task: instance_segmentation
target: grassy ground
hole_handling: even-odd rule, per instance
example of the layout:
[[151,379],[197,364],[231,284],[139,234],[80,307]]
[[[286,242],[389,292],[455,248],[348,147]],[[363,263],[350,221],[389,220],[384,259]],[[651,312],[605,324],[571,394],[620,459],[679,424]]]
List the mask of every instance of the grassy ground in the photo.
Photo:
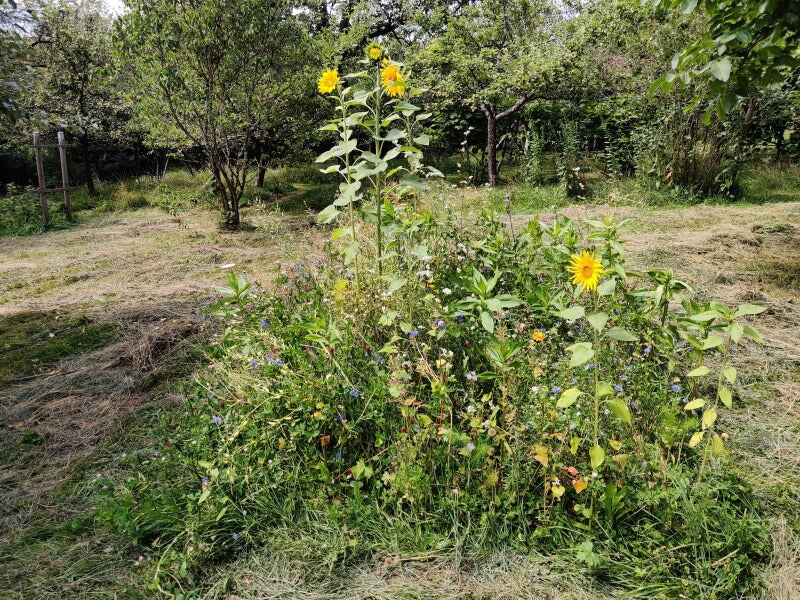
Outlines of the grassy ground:
[[[158,188],[142,187],[107,193],[106,205],[81,214],[82,224],[40,235],[0,238],[0,449],[0,598],[75,597],[150,597],[138,547],[94,525],[88,484],[99,473],[108,473],[131,448],[156,448],[152,432],[161,412],[181,401],[174,383],[199,364],[194,346],[214,324],[202,312],[230,264],[265,287],[297,258],[319,250],[327,234],[316,227],[310,211],[323,205],[331,192],[326,184],[271,184],[274,195],[245,209],[248,231],[220,234],[201,179],[182,174]],[[443,186],[430,193],[428,202],[471,219],[479,208],[502,210],[505,193],[511,193],[512,224],[519,228],[535,213],[546,219],[553,207],[577,219],[606,216],[633,219],[624,231],[633,267],[671,267],[702,296],[715,296],[732,303],[751,301],[769,307],[759,324],[769,344],[738,356],[740,404],[726,417],[725,426],[732,436],[736,467],[753,485],[771,523],[775,558],[764,575],[766,599],[800,598],[800,262],[794,250],[800,247],[800,171],[759,169],[745,179],[746,198],[734,204],[703,203],[629,181],[607,183],[590,204],[568,204],[556,188],[515,187],[502,190],[455,190]],[[209,598],[615,598],[614,588],[595,589],[581,573],[555,557],[453,554],[418,556],[387,555],[343,573],[320,568],[338,552],[313,539],[277,531],[272,545],[208,573]]]

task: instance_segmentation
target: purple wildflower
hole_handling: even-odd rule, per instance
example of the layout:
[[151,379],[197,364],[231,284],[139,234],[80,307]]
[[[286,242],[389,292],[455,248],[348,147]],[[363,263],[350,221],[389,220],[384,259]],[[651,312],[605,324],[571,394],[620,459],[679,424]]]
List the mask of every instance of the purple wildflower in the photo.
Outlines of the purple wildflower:
[[359,392],[355,389],[351,389],[349,392],[350,397],[356,398],[359,397]]
[[614,387],[615,392],[619,393],[623,391],[623,386],[619,384],[616,384]]
[[212,420],[214,423],[218,425],[221,424],[222,420],[222,418],[218,416],[214,416]]
[[558,386],[553,386],[551,389],[551,393],[556,394],[560,393],[562,390],[562,388]]
[[419,334],[420,333],[416,330],[412,330],[408,335],[412,338],[416,338]]
[[471,381],[477,381],[478,377],[475,371],[471,371],[467,373],[466,378]]
[[676,383],[674,383],[671,385],[671,389],[676,392],[680,392],[682,389],[680,385]]

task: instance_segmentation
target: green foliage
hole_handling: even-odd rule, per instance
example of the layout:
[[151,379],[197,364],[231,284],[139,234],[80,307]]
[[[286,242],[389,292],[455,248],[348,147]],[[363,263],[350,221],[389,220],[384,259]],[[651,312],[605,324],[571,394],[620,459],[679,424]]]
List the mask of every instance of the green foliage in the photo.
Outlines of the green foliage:
[[[716,344],[717,329],[734,327],[728,319],[756,313],[756,307],[740,307],[736,316],[719,305],[693,302],[688,287],[664,271],[632,276],[626,271],[618,223],[591,221],[585,235],[568,219],[532,223],[514,236],[488,214],[472,229],[464,229],[445,217],[404,210],[385,276],[364,270],[358,288],[335,253],[316,263],[302,263],[280,281],[277,294],[257,294],[243,277],[232,274],[217,309],[225,329],[209,348],[209,369],[185,387],[186,402],[161,424],[166,440],[156,455],[146,450],[126,458],[127,478],[98,482],[98,519],[158,549],[153,588],[173,592],[186,588],[208,562],[269,541],[275,530],[314,520],[347,533],[345,546],[330,558],[329,569],[354,558],[392,528],[411,552],[475,544],[564,553],[632,590],[659,589],[666,593],[746,595],[756,592],[755,569],[768,555],[764,526],[753,515],[748,489],[728,472],[724,446],[696,447],[689,441],[698,431],[710,436],[714,423],[700,423],[689,408],[698,356],[720,355],[722,377],[731,382],[727,344]],[[605,271],[595,295],[582,294],[565,271],[572,255],[591,242]]]

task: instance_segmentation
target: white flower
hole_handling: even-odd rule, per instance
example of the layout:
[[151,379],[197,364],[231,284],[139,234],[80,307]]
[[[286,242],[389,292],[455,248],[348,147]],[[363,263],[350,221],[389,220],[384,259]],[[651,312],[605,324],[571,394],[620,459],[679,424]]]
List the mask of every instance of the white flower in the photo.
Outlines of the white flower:
[[452,290],[449,288],[443,288],[442,291],[443,294],[448,296],[452,294]]

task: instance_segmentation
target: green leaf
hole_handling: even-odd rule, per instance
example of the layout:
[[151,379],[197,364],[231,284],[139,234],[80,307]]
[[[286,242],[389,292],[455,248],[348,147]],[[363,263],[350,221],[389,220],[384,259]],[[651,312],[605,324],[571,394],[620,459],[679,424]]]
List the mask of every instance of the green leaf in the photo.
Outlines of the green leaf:
[[599,285],[597,289],[599,296],[604,296],[609,295],[615,291],[617,282],[616,278],[611,277]]
[[572,353],[570,360],[570,366],[575,367],[583,365],[593,358],[594,354],[591,342],[580,342],[567,347],[567,350]]
[[391,293],[400,289],[407,283],[407,279],[400,277],[392,275],[386,275],[382,277],[389,285],[387,291]]
[[608,407],[613,414],[622,421],[629,425],[633,422],[632,421],[629,409],[626,403],[622,400],[618,398],[614,398],[607,401]]
[[712,74],[716,79],[723,82],[727,82],[730,76],[731,70],[731,63],[729,58],[725,57],[720,60],[709,63],[709,67]]
[[486,311],[482,311],[480,314],[480,318],[481,324],[486,331],[490,333],[494,333],[494,321],[492,315]]
[[724,341],[722,337],[714,335],[710,335],[702,344],[702,349],[706,350],[709,349],[715,348],[722,345]]
[[627,342],[633,342],[637,341],[637,337],[633,335],[625,329],[620,327],[614,327],[606,332],[606,336],[618,341]]
[[687,375],[689,377],[701,377],[706,375],[710,373],[710,369],[706,365],[702,365],[690,371]]
[[737,371],[735,367],[731,366],[727,366],[722,369],[722,373],[725,378],[730,384],[734,384],[736,380],[737,375]]
[[726,387],[723,386],[719,388],[718,393],[720,400],[729,410],[732,406],[732,392]]
[[684,0],[680,7],[680,11],[685,15],[690,14],[696,7],[698,3],[698,0]]
[[706,400],[702,399],[696,399],[691,401],[685,405],[684,410],[689,411],[701,408],[706,405]]
[[586,317],[590,324],[596,331],[601,332],[605,326],[607,322],[609,317],[607,313],[603,312],[588,314]]
[[729,331],[730,336],[733,341],[738,344],[739,343],[744,332],[743,326],[738,323],[734,322],[730,324]]
[[589,449],[590,462],[593,469],[600,467],[603,463],[605,459],[605,451],[601,446],[597,445]]
[[741,304],[737,309],[733,317],[737,317],[748,315],[756,315],[761,313],[767,310],[766,307],[756,305],[748,304]]
[[335,220],[340,213],[336,206],[332,204],[327,207],[320,212],[317,217],[318,223],[323,224],[327,224]]
[[611,385],[605,382],[599,382],[597,386],[597,393],[598,397],[602,397],[610,395],[613,395],[614,391]]
[[583,393],[576,388],[571,388],[562,392],[562,393],[556,405],[557,408],[567,408],[576,402],[577,398]]
[[575,320],[580,318],[585,315],[585,309],[581,306],[574,306],[572,307],[566,308],[556,313],[556,316],[560,317],[566,320]]
[[763,339],[759,332],[755,328],[748,326],[744,326],[744,335],[756,342],[760,344],[764,343]]

